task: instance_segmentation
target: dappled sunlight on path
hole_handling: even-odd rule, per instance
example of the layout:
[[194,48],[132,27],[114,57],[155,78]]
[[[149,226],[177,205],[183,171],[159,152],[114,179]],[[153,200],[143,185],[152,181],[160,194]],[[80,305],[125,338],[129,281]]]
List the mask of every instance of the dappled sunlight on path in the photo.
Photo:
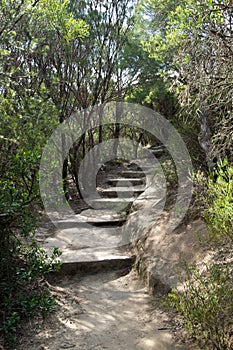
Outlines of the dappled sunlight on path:
[[27,350],[55,350],[59,349],[90,350],[101,350],[105,349],[114,350],[175,350],[188,350],[192,347],[176,344],[171,334],[165,326],[167,318],[165,313],[153,305],[153,299],[139,282],[135,272],[131,271],[128,275],[120,276],[119,272],[111,273],[101,273],[94,275],[84,277],[80,279],[76,276],[62,281],[56,281],[54,285],[59,285],[60,289],[67,293],[66,304],[60,305],[56,314],[51,317],[47,325],[45,324],[39,329],[32,344],[27,344]]

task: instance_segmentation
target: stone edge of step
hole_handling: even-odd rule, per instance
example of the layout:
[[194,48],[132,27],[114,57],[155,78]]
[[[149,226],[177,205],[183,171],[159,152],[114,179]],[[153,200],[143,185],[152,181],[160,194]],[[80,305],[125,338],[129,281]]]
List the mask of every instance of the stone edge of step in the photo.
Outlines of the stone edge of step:
[[136,260],[136,255],[129,256],[125,255],[113,255],[108,258],[106,257],[100,260],[75,261],[71,261],[65,260],[61,262],[61,266],[59,270],[49,273],[49,277],[61,277],[69,275],[69,276],[73,276],[77,274],[82,275],[90,275],[102,272],[117,270],[128,268],[132,268]]

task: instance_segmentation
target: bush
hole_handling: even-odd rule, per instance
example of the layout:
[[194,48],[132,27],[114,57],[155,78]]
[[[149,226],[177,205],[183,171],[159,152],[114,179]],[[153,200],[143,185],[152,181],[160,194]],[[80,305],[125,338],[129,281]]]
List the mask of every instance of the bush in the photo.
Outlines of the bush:
[[232,317],[233,311],[233,296],[232,279],[230,275],[230,270],[228,266],[220,266],[215,265],[207,267],[205,272],[203,273],[193,268],[189,268],[188,273],[188,278],[183,291],[173,290],[168,296],[171,305],[177,309],[183,317],[184,325],[187,330],[198,342],[202,349],[208,349],[229,350],[233,348],[233,321]]
[[39,314],[44,317],[55,308],[55,301],[51,296],[44,283],[44,275],[53,270],[59,268],[60,262],[56,259],[61,253],[55,248],[52,255],[48,256],[44,250],[35,243],[34,238],[34,234],[35,228],[38,223],[36,211],[39,201],[37,171],[40,158],[37,150],[24,151],[15,147],[14,152],[7,153],[8,148],[2,146],[0,150],[0,155],[8,160],[2,163],[3,170],[0,176],[0,284],[0,344],[11,350],[17,339],[17,331],[23,319]]
[[[172,306],[174,306],[183,317],[185,327],[191,335],[197,339],[202,349],[209,349],[228,350],[233,349],[233,289],[232,264],[224,262],[215,263],[211,266],[207,266],[203,273],[195,268],[187,268],[187,279],[185,283],[183,291],[174,290],[169,294],[168,298]],[[196,174],[195,180],[197,191],[197,203],[201,206],[201,211],[207,226],[212,245],[216,249],[226,249],[224,244],[232,245],[233,235],[233,224],[232,220],[233,214],[233,167],[229,165],[226,158],[223,162],[219,162],[207,178],[200,172]]]
[[213,241],[222,241],[223,239],[232,242],[233,238],[233,223],[232,219],[233,211],[233,166],[229,165],[227,159],[223,160],[225,161],[217,163],[217,164],[212,172],[210,172],[207,178],[203,173],[199,172],[196,175],[194,179],[196,186],[197,203],[201,209],[201,213],[207,225],[209,235]]
[[0,342],[6,347],[11,349],[16,342],[17,338],[17,331],[22,320],[39,314],[44,317],[54,310],[56,304],[54,298],[52,298],[44,283],[44,275],[53,270],[59,268],[60,262],[56,259],[61,253],[55,248],[52,255],[48,256],[45,251],[34,242],[31,236],[24,242],[8,231],[7,235],[5,235],[6,239],[0,250],[0,288],[1,292],[0,297]]

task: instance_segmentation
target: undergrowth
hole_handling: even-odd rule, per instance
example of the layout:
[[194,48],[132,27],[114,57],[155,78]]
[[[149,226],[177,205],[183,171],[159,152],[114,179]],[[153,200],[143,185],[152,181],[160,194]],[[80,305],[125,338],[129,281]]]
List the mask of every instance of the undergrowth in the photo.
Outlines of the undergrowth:
[[38,175],[38,164],[40,157],[37,150],[24,151],[16,148],[8,152],[8,148],[3,145],[0,149],[0,154],[6,161],[1,163],[0,168],[0,346],[10,350],[15,349],[19,340],[19,331],[22,321],[37,315],[45,317],[55,309],[56,303],[49,291],[44,282],[44,276],[51,271],[59,268],[60,264],[58,260],[60,253],[58,249],[54,249],[50,257],[42,248],[37,245],[34,239],[35,228],[37,227],[38,223],[36,212],[39,204]]
[[[224,258],[207,266],[201,266],[201,268],[186,266],[186,279],[182,280],[183,284],[181,289],[174,289],[168,296],[169,303],[182,315],[184,325],[190,335],[196,339],[201,349],[233,350],[233,278],[232,274],[233,268],[231,260],[225,251]],[[215,169],[206,177],[200,172],[196,174],[195,181],[198,191],[198,199],[201,209],[201,213],[207,225],[209,236],[216,253],[219,249],[223,250],[226,245],[232,247],[233,235],[233,223],[232,219],[233,215],[233,167],[229,165],[226,159],[222,162],[218,163]]]
[[0,250],[0,288],[1,292],[0,297],[0,342],[5,348],[10,349],[17,345],[18,336],[18,332],[21,322],[26,319],[31,318],[37,315],[41,315],[44,319],[50,312],[55,311],[56,303],[55,299],[51,296],[49,291],[44,283],[44,278],[45,274],[59,268],[60,262],[56,259],[61,253],[55,248],[51,257],[40,247],[34,241],[26,244],[20,240],[16,240],[13,244],[11,241],[11,249]]

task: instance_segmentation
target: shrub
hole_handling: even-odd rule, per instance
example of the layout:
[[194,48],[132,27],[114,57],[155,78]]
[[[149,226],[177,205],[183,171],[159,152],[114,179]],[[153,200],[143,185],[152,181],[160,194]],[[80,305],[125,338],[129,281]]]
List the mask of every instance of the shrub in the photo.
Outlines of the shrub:
[[233,223],[232,219],[233,209],[233,166],[229,165],[227,159],[222,162],[218,162],[212,172],[210,172],[207,178],[203,173],[199,172],[195,175],[194,180],[196,187],[196,191],[197,203],[201,210],[201,213],[207,225],[209,235],[214,242],[227,239],[230,243],[233,239]]
[[[40,247],[34,242],[34,234],[35,228],[38,222],[36,214],[36,209],[39,197],[38,194],[37,171],[39,159],[39,154],[37,150],[27,151],[15,148],[14,151],[7,154],[7,162],[4,163],[4,168],[0,176],[0,283],[0,344],[11,350],[17,339],[17,331],[21,321],[25,318],[40,314],[44,317],[55,308],[55,300],[52,298],[43,281],[45,274],[55,269],[59,268],[60,264],[57,259],[60,254],[59,250],[55,248],[51,257]],[[0,156],[6,156],[7,149],[3,146],[0,150]]]
[[[174,306],[182,316],[184,321],[184,325],[188,332],[197,339],[202,349],[208,349],[229,350],[233,348],[233,290],[232,267],[230,263],[222,262],[218,262],[210,266],[206,266],[205,272],[201,272],[195,268],[187,268],[187,279],[185,283],[183,291],[174,290],[169,294],[168,298],[172,306]],[[226,241],[231,245],[233,238],[233,224],[232,220],[233,214],[233,167],[229,165],[226,158],[223,162],[219,162],[207,178],[201,173],[197,173],[195,178],[197,199],[197,203],[200,205],[202,214],[206,223],[211,240],[215,249],[221,248]]]
[[230,271],[229,266],[222,266],[215,265],[206,268],[204,274],[198,270],[193,268],[189,268],[187,281],[183,291],[173,290],[168,296],[170,302],[182,315],[185,327],[189,333],[196,338],[202,349],[208,349],[229,350],[233,348],[233,321],[232,317],[233,311],[233,296],[232,279],[230,275]]
[[0,288],[1,292],[0,297],[0,345],[2,341],[4,346],[11,349],[17,339],[17,331],[23,319],[39,314],[44,317],[54,310],[56,303],[54,299],[50,294],[44,283],[44,275],[55,269],[59,269],[60,263],[57,259],[61,253],[56,248],[50,256],[29,237],[29,240],[23,241],[8,232],[8,240],[1,246],[0,253]]

